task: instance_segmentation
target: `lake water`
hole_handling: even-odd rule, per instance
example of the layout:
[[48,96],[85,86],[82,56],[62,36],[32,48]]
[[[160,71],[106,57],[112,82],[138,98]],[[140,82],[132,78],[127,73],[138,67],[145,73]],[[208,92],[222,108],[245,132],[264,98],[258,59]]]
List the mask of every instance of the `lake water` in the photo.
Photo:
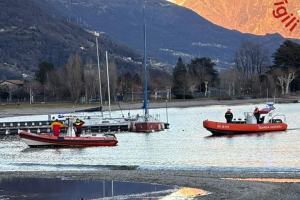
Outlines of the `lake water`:
[[19,200],[56,200],[77,199],[75,200],[84,199],[90,199],[97,200],[104,199],[108,200],[113,199],[127,200],[132,199],[157,200],[177,192],[177,188],[173,186],[167,186],[155,184],[130,182],[110,181],[79,180],[73,180],[42,178],[0,178],[0,199]]
[[[215,137],[211,137],[211,133],[202,127],[202,121],[207,119],[215,121],[225,121],[224,114],[229,106],[214,106],[187,108],[168,108],[168,120],[171,129],[160,132],[156,132],[147,134],[143,133],[116,133],[119,142],[117,146],[113,147],[58,148],[28,148],[28,146],[19,140],[18,136],[1,136],[0,141],[0,171],[61,170],[79,170],[114,169],[122,168],[135,169],[181,169],[190,170],[194,169],[201,170],[227,170],[236,171],[240,170],[255,171],[277,171],[281,172],[296,171],[300,171],[300,123],[299,118],[300,104],[277,104],[275,113],[286,115],[288,130],[283,132],[274,132],[233,136]],[[235,118],[243,117],[243,112],[253,112],[255,105],[240,105],[238,106],[230,106]],[[160,109],[150,109],[150,114],[160,114],[162,121],[166,121],[166,108]],[[113,116],[119,116],[121,112],[113,112]],[[131,114],[141,113],[141,111],[131,111]],[[259,104],[260,108],[264,107],[264,104]]]

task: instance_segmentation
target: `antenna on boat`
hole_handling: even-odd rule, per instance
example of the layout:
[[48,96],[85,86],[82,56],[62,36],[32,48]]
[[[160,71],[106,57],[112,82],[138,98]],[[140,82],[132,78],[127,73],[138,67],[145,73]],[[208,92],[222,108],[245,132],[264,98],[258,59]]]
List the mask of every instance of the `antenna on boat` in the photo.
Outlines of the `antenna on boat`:
[[167,122],[168,124],[168,105],[167,104],[168,100],[166,100],[166,112]]
[[147,73],[146,68],[147,64],[146,63],[146,28],[145,11],[145,5],[143,8],[143,25],[144,41],[144,104],[145,114],[145,118],[146,120],[148,116],[147,101]]

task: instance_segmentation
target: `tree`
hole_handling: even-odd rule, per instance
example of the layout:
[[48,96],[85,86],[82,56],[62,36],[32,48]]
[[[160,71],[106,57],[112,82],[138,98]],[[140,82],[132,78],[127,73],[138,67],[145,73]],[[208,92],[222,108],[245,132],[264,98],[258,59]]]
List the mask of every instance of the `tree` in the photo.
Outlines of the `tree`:
[[72,55],[69,57],[68,62],[65,68],[66,79],[66,83],[70,93],[72,101],[73,101],[78,104],[80,96],[83,84],[83,80],[84,76],[82,62],[80,57],[77,53],[76,55]]
[[[273,60],[274,65],[271,68],[269,72],[271,74],[275,74],[275,78],[279,80],[280,78],[280,81],[281,87],[285,87],[284,91],[282,91],[283,94],[287,94],[289,93],[291,84],[292,82],[299,83],[300,79],[300,77],[295,75],[300,74],[300,45],[291,41],[287,40],[276,50],[277,51],[273,54],[274,62]],[[293,90],[298,90],[300,89],[300,85],[298,84],[292,84],[293,88],[291,88]]]
[[241,72],[242,76],[242,86],[243,88],[250,87],[255,89],[256,85],[254,80],[256,80],[258,75],[259,76],[260,76],[265,74],[269,65],[270,65],[269,56],[268,50],[258,43],[248,42],[243,42],[240,47],[235,53],[235,57],[234,59],[236,68]]
[[55,68],[53,64],[49,62],[44,61],[40,63],[36,72],[35,73],[35,80],[39,81],[43,86],[46,82],[49,76],[49,73],[53,73],[54,70],[55,72]]
[[209,58],[204,57],[200,58],[196,58],[192,60],[191,61],[187,66],[189,74],[191,77],[191,81],[198,86],[199,86],[200,91],[202,90],[201,86],[204,82],[205,89],[204,87],[205,94],[207,93],[208,89],[208,83],[213,83],[217,82],[218,78],[218,74],[216,70],[214,69],[215,63]]
[[84,81],[85,99],[86,103],[90,103],[91,98],[96,94],[97,88],[99,84],[98,83],[98,71],[97,67],[93,62],[92,60],[89,60],[85,66],[84,69]]
[[35,80],[27,80],[24,82],[24,86],[25,92],[29,94],[30,98],[30,104],[34,103],[35,99],[34,99],[36,95],[38,95],[43,89],[43,88],[40,82]]
[[176,98],[181,98],[185,99],[187,96],[191,96],[192,95],[187,95],[188,89],[188,75],[186,67],[183,62],[181,57],[179,57],[176,67],[174,68],[173,75],[173,86],[172,90]]
[[121,93],[123,95],[127,92],[125,91],[130,91],[133,86],[133,80],[132,76],[130,72],[128,72],[123,75],[118,77],[117,82],[118,89],[119,93]]
[[16,85],[8,82],[7,83],[3,83],[1,86],[2,90],[8,93],[9,97],[9,102],[13,101],[12,100],[12,96],[17,93],[18,93],[19,89],[20,88]]
[[[113,60],[109,60],[108,63],[109,77],[110,91],[110,96],[113,96],[113,92],[115,87],[117,87],[117,70],[115,62]],[[105,94],[106,96],[107,101],[108,99],[108,90],[107,71],[107,67],[106,67],[104,69],[103,75],[104,74],[103,82],[106,87],[104,87]],[[130,80],[131,82],[133,81],[131,80]],[[106,66],[106,63],[105,65]]]

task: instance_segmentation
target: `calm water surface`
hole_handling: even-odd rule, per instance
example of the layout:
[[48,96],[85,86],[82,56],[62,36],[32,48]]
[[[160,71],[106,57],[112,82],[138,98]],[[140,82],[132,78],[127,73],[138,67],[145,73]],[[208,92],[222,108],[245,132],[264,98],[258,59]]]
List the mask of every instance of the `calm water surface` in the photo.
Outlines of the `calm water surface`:
[[133,199],[156,200],[168,195],[177,191],[176,187],[154,184],[130,182],[108,181],[76,180],[69,180],[42,178],[0,178],[0,199],[19,200],[61,200],[72,199],[77,200],[82,199],[91,199],[95,200],[100,199],[119,199],[126,200]]
[[[299,118],[300,104],[277,104],[275,113],[286,115],[288,126],[288,130],[283,132],[274,132],[226,137],[211,137],[211,133],[202,127],[202,121],[206,119],[217,121],[225,121],[224,114],[228,106],[216,106],[185,108],[168,108],[168,120],[171,125],[169,130],[147,134],[143,133],[117,133],[116,135],[119,141],[118,146],[112,147],[59,148],[29,148],[15,136],[1,137],[0,146],[0,171],[12,171],[19,170],[23,171],[38,170],[78,170],[113,169],[123,167],[128,167],[132,169],[170,169],[225,170],[274,171],[300,171],[300,123]],[[243,112],[253,112],[255,105],[244,105],[242,106],[231,106],[235,118],[243,117]],[[152,109],[149,114],[160,114],[162,121],[166,121],[166,109]],[[131,114],[141,113],[141,111],[131,111]],[[119,116],[120,112],[114,112],[113,115]],[[265,106],[261,103],[260,108]]]

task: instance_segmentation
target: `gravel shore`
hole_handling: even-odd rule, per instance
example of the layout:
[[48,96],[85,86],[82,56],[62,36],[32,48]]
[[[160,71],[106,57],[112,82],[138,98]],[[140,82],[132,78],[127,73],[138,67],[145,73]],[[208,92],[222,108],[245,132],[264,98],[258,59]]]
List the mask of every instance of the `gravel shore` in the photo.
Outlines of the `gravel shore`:
[[209,195],[198,197],[198,199],[211,200],[221,199],[240,200],[270,200],[300,200],[300,183],[289,183],[285,182],[281,183],[273,182],[247,181],[242,181],[223,179],[226,178],[274,178],[274,182],[277,179],[300,179],[300,173],[296,172],[290,173],[269,173],[247,172],[243,172],[203,171],[184,171],[162,170],[104,170],[102,171],[80,171],[34,172],[0,172],[0,177],[24,177],[47,178],[62,178],[82,180],[114,180],[119,181],[142,182],[153,183],[176,186],[197,188],[209,192]]

